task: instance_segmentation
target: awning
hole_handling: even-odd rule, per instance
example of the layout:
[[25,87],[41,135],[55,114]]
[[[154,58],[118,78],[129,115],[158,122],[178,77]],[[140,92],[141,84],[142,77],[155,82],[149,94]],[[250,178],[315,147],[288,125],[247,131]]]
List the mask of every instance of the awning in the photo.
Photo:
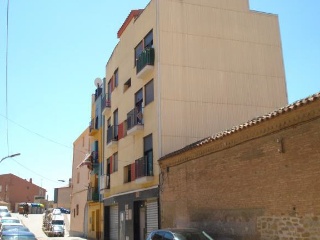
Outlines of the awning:
[[87,166],[88,169],[92,170],[92,153],[87,153],[84,159],[77,167],[77,169],[83,166]]

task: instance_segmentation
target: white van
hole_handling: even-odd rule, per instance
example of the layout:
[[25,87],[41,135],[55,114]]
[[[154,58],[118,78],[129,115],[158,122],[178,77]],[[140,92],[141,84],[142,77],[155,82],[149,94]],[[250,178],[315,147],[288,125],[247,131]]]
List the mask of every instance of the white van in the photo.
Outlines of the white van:
[[51,220],[49,234],[51,236],[64,237],[65,231],[65,227],[64,216],[62,215],[53,215]]

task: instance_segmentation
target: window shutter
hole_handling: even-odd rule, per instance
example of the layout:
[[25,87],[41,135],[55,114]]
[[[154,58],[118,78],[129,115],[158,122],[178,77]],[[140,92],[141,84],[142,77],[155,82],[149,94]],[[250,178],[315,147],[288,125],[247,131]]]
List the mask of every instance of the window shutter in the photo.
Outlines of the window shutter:
[[114,89],[114,82],[113,75],[110,80],[111,90],[112,93]]
[[124,123],[123,122],[119,124],[118,127],[118,140],[119,140],[124,137]]
[[113,161],[111,160],[113,160],[111,155],[110,160],[110,175],[113,171]]
[[134,181],[135,179],[135,163],[132,163],[130,167],[131,167],[131,181]]

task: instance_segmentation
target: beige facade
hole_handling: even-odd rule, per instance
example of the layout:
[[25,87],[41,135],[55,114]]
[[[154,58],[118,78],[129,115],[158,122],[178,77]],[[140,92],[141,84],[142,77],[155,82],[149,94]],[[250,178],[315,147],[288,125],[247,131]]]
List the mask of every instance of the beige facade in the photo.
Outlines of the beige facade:
[[89,128],[85,129],[81,135],[74,141],[73,146],[74,147],[73,154],[72,182],[71,200],[70,215],[70,236],[76,236],[83,237],[87,236],[88,212],[87,201],[88,187],[90,180],[90,175],[89,170],[86,166],[80,167],[80,165],[84,160],[87,153],[89,153],[91,143],[89,137]]
[[98,215],[104,220],[99,227],[101,231],[101,238],[108,239],[129,238],[144,239],[147,233],[156,228],[161,227],[158,221],[158,198],[159,170],[158,159],[167,154],[203,138],[238,124],[287,104],[287,96],[278,19],[276,15],[249,11],[248,0],[209,0],[205,1],[191,0],[151,0],[144,10],[131,11],[118,33],[119,41],[106,65],[106,73],[102,86],[97,86],[97,91],[102,88],[101,102],[96,97],[92,109],[92,118],[100,116],[99,106],[100,102],[103,122],[92,136],[99,141],[99,152],[100,174],[95,173],[94,187],[98,181],[103,207],[92,206],[91,223]]

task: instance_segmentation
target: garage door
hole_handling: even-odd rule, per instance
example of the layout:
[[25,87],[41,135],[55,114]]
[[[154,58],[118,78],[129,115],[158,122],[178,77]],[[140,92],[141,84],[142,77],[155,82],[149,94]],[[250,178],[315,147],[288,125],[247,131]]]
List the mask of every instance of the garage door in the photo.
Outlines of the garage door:
[[117,205],[115,206],[111,206],[110,209],[110,240],[118,240],[118,227],[119,223],[118,212],[118,207]]
[[159,229],[158,228],[158,201],[156,200],[154,201],[147,202],[147,206],[146,210],[147,214],[147,234],[148,234],[153,230]]

